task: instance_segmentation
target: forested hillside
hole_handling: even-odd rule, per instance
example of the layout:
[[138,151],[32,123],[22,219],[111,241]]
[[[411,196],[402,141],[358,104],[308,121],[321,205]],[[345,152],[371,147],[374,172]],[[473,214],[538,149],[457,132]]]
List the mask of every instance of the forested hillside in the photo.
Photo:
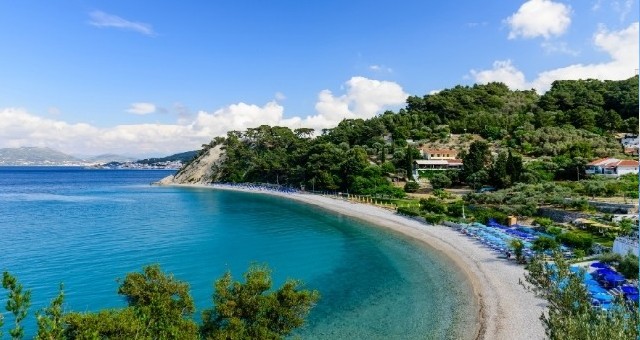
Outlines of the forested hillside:
[[[239,182],[266,182],[318,190],[336,190],[362,194],[386,194],[398,197],[404,194],[402,190],[392,186],[388,178],[392,175],[407,174],[414,159],[421,158],[416,145],[451,141],[452,134],[456,134],[456,140],[471,140],[476,134],[487,141],[494,156],[503,151],[525,159],[525,166],[517,181],[534,183],[554,179],[574,179],[592,158],[621,155],[622,149],[613,134],[623,132],[638,134],[638,76],[622,81],[576,80],[554,82],[551,89],[541,96],[534,91],[513,91],[501,83],[456,87],[421,97],[413,96],[407,98],[407,106],[397,112],[389,111],[367,120],[357,119],[344,120],[334,128],[323,130],[321,135],[313,138],[313,130],[263,126],[242,131],[229,131],[226,137],[216,137],[206,148],[221,145],[225,152],[225,160],[215,167],[212,181]],[[453,178],[453,184],[468,180],[464,178]]]

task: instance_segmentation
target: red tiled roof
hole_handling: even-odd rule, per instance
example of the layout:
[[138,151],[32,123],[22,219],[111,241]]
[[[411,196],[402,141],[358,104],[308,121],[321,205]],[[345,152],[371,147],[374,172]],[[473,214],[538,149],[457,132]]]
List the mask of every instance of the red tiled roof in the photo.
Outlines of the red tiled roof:
[[598,159],[586,164],[592,166],[599,166],[605,168],[614,168],[619,166],[628,167],[638,167],[639,162],[635,160],[621,160],[614,158],[601,158],[603,159]]
[[600,158],[602,159],[597,159],[587,164],[588,165],[604,165],[608,163],[610,162],[608,161],[618,161],[617,159],[605,158]]
[[622,160],[617,163],[617,166],[637,167],[638,167],[639,163],[638,161],[634,160]]

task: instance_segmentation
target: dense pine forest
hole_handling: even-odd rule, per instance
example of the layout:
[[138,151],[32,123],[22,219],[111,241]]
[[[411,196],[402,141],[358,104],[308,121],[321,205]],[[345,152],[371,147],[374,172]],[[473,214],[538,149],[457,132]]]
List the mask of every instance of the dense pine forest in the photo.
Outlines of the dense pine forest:
[[[242,131],[231,131],[224,137],[217,137],[200,152],[220,144],[225,151],[226,159],[214,168],[214,181],[271,183],[317,190],[339,191],[360,194],[379,194],[402,197],[405,191],[392,185],[390,178],[407,176],[414,159],[420,158],[418,146],[436,144],[459,148],[460,158],[465,159],[470,141],[487,144],[479,148],[486,152],[483,173],[449,174],[450,185],[469,184],[480,186],[487,184],[508,187],[518,182],[533,184],[553,180],[577,180],[583,172],[585,164],[594,158],[622,156],[623,149],[615,137],[616,133],[638,133],[638,76],[622,81],[578,80],[555,81],[547,93],[540,95],[533,91],[513,91],[501,83],[455,87],[421,97],[413,96],[407,98],[407,106],[396,112],[388,111],[370,119],[345,119],[332,129],[325,129],[316,137],[312,129],[262,126]],[[506,179],[488,175],[493,165],[510,155],[522,168],[515,178]]]

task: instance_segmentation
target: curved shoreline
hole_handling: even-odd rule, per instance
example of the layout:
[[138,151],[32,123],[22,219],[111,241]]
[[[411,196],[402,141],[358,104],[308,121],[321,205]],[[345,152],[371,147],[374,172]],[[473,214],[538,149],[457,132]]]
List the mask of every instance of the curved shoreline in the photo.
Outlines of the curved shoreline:
[[524,271],[522,267],[503,259],[474,241],[447,227],[426,225],[418,221],[403,217],[383,208],[322,196],[299,193],[288,194],[271,191],[254,190],[227,186],[215,186],[200,184],[177,184],[173,183],[168,186],[214,189],[266,194],[290,199],[316,207],[363,221],[367,223],[393,231],[420,242],[425,246],[437,251],[449,259],[469,281],[473,291],[477,313],[476,324],[464,332],[474,339],[544,339],[544,331],[539,317],[543,310],[545,302],[526,292],[517,282],[523,277]]

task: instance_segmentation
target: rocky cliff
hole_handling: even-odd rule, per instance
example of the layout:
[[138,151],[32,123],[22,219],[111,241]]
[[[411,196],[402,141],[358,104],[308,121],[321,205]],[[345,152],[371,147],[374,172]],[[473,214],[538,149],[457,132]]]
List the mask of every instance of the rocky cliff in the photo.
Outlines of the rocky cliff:
[[163,185],[176,184],[206,184],[213,181],[213,174],[212,167],[220,163],[224,158],[224,153],[221,148],[221,144],[217,146],[209,149],[198,157],[193,161],[181,169],[174,175],[167,176],[157,183]]

